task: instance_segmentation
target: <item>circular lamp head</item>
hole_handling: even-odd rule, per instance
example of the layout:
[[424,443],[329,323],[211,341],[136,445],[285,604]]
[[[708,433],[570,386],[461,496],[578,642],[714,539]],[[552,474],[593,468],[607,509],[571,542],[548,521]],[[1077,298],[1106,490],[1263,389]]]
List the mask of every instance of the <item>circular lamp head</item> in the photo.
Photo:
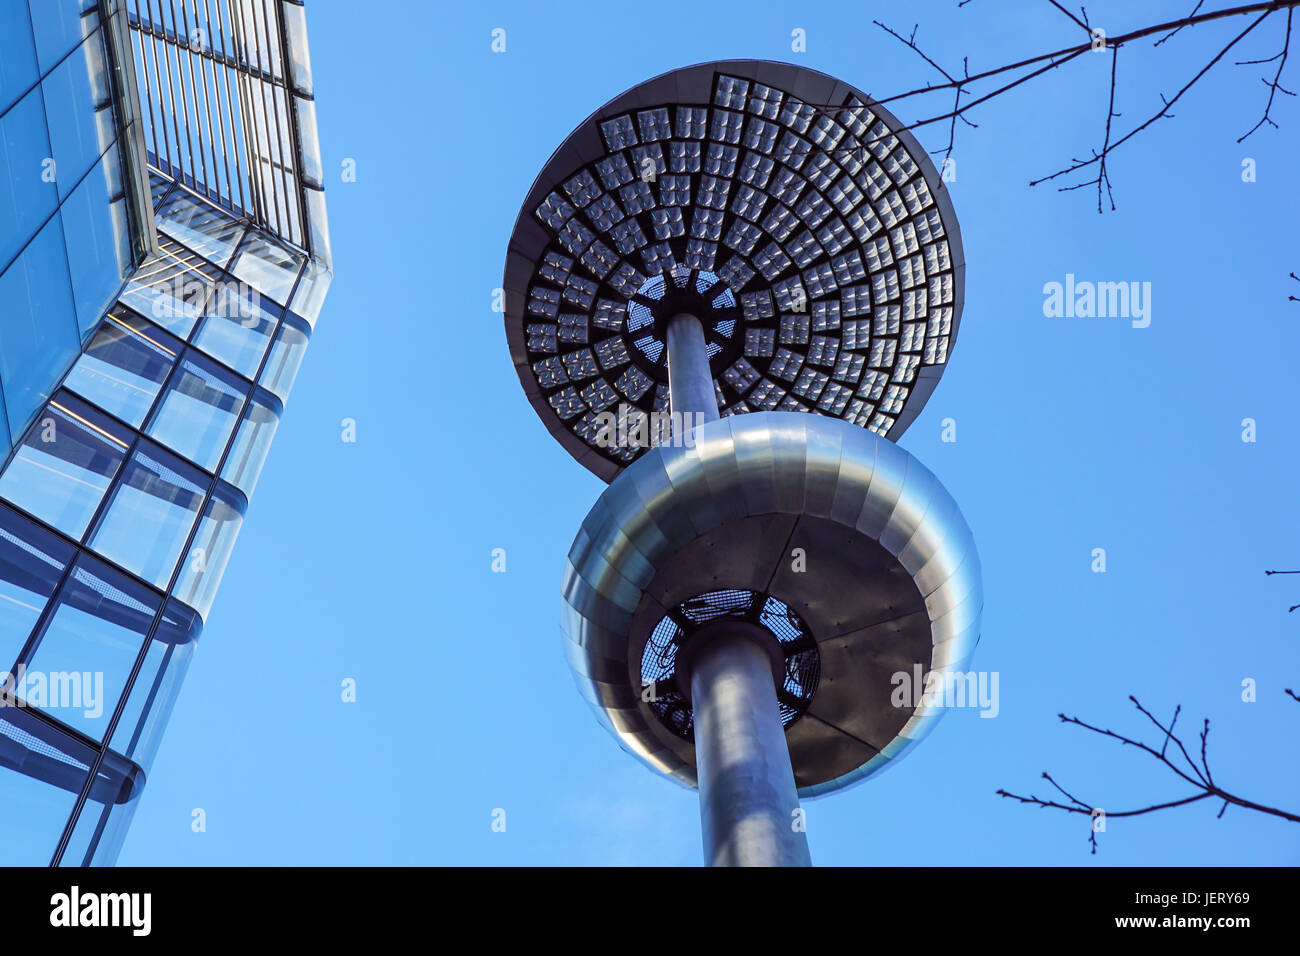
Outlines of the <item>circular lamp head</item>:
[[550,158],[524,202],[510,242],[505,273],[505,322],[510,351],[526,394],[549,430],[576,459],[607,482],[644,452],[644,448],[600,440],[609,414],[635,429],[647,416],[668,410],[668,383],[662,327],[685,301],[700,310],[722,415],[777,410],[832,416],[896,440],[919,412],[938,382],[957,332],[963,303],[964,265],[958,226],[946,188],[926,154],[896,118],[856,88],[816,71],[777,62],[742,60],[699,64],[651,79],[609,102],[580,125]]
[[743,618],[771,632],[776,690],[799,795],[816,796],[868,777],[903,755],[941,717],[946,701],[923,693],[963,670],[978,640],[982,597],[979,558],[969,529],[953,499],[929,470],[904,450],[877,434],[831,417],[770,412],[730,417],[694,427],[693,446],[660,446],[647,451],[606,489],[584,521],[569,553],[563,585],[565,649],[579,689],[621,744],[651,768],[692,787],[696,783],[690,700],[677,669],[692,653],[691,639],[726,617]]

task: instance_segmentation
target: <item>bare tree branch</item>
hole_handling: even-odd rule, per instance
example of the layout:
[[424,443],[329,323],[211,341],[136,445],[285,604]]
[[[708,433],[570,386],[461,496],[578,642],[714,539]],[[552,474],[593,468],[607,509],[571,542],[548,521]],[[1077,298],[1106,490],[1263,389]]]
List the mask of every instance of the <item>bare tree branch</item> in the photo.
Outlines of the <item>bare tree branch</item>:
[[1295,93],[1286,89],[1280,85],[1279,81],[1287,59],[1294,9],[1288,9],[1286,26],[1283,47],[1280,53],[1266,60],[1248,61],[1241,61],[1236,65],[1243,65],[1270,62],[1275,59],[1280,59],[1279,65],[1273,80],[1261,79],[1269,88],[1269,95],[1263,115],[1251,130],[1238,139],[1236,143],[1241,143],[1256,131],[1266,122],[1276,129],[1279,125],[1271,119],[1270,113],[1276,93],[1280,91],[1289,96],[1295,96]]
[[[1170,39],[1184,28],[1182,24],[1179,27],[1153,43],[1153,48],[1161,45]],[[1194,17],[1204,2],[1204,0],[1199,0],[1188,17]]]
[[1272,10],[1268,10],[1252,21],[1250,25],[1233,39],[1169,100],[1165,100],[1162,109],[1140,125],[1131,130],[1113,143],[1108,143],[1101,153],[1095,153],[1089,160],[1079,161],[1048,176],[1029,182],[1033,186],[1075,172],[1102,161],[1114,150],[1162,118],[1169,116],[1169,109],[1233,47],[1271,14]]
[[[1116,740],[1125,746],[1132,746],[1148,754],[1196,791],[1188,796],[1133,809],[1116,811],[1106,810],[1079,798],[1067,791],[1046,771],[1041,776],[1071,803],[1066,803],[1040,798],[1035,795],[1023,796],[999,789],[996,795],[1043,808],[1049,808],[1092,817],[1102,813],[1107,819],[1138,816],[1211,798],[1224,801],[1216,818],[1221,818],[1229,804],[1295,822],[1300,822],[1300,815],[1245,799],[1223,789],[1216,783],[1208,765],[1207,751],[1210,722],[1204,719],[1200,735],[1201,742],[1199,767],[1189,754],[1182,740],[1173,730],[1182,708],[1177,708],[1169,726],[1162,724],[1133,696],[1129,696],[1136,708],[1163,733],[1163,741],[1159,750],[1137,739],[1094,726],[1076,718],[1057,714],[1062,722],[1076,725],[1096,734]],[[1186,768],[1177,763],[1177,755],[1168,756],[1168,746],[1171,741],[1186,763]],[[1096,830],[1091,826],[1089,840],[1092,854],[1096,854]],[[1285,692],[1299,702],[1300,697],[1289,689]]]
[[[914,26],[911,36],[906,39],[881,21],[873,20],[873,23],[908,46],[948,80],[956,84],[954,106],[950,128],[949,142],[944,152],[945,163],[951,155],[954,146],[956,122],[958,118],[972,128],[978,128],[978,124],[973,123],[961,114],[960,103],[964,89],[963,82],[957,80],[915,44],[917,25]],[[968,77],[968,58],[963,57],[963,69]],[[934,149],[933,154],[940,151]]]

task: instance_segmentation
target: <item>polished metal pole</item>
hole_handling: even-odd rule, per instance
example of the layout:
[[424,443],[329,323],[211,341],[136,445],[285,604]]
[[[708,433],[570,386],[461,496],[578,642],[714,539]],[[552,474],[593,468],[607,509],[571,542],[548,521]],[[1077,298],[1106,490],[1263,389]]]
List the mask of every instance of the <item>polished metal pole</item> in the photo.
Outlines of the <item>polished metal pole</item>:
[[697,423],[718,420],[719,412],[703,328],[698,318],[688,313],[682,313],[672,318],[667,325],[667,345],[671,411],[675,416],[680,415],[687,432]]
[[[696,759],[705,860],[711,866],[811,866],[791,764],[775,693],[774,636],[754,623],[727,619],[709,626],[691,637],[687,678],[694,712]],[[671,410],[675,418],[680,414],[685,436],[698,422],[718,420],[719,412],[702,324],[695,316],[685,313],[675,316],[666,327]]]
[[762,627],[749,622],[726,618],[694,634],[689,645],[689,679],[694,717],[696,760],[705,862],[711,866],[811,866],[811,862],[788,749],[776,699],[772,648],[776,639]]

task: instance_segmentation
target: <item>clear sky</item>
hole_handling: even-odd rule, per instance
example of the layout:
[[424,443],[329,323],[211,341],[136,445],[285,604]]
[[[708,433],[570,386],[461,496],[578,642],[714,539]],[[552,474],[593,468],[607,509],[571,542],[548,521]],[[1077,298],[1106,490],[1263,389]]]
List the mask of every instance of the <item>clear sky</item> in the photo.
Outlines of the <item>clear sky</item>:
[[[881,98],[934,80],[934,70],[870,21],[883,18],[954,72],[967,54],[971,73],[1076,42],[1080,31],[1044,0],[880,3],[445,4],[311,0],[308,15],[337,277],[121,857],[120,864],[697,864],[700,854],[696,795],[644,770],[599,727],[574,688],[559,648],[560,573],[575,531],[603,487],[552,440],[523,397],[492,302],[519,205],[545,160],[579,121],[621,91],[674,67],[726,57],[786,60],[826,71]],[[1274,66],[1232,66],[1279,52],[1283,17],[1253,32],[1164,119],[1111,158],[1117,212],[1097,215],[1095,191],[1026,185],[1101,142],[1110,56],[1094,53],[974,111],[978,130],[958,126],[953,194],[968,261],[965,310],[950,369],[902,444],[932,469],[960,503],[980,547],[986,591],[982,641],[971,666],[1000,674],[997,718],[957,709],[903,763],[851,790],[806,803],[812,857],[819,864],[1300,864],[1300,825],[1204,803],[1110,825],[1090,858],[1087,819],[1011,804],[996,789],[1045,794],[1044,769],[1086,801],[1113,811],[1190,794],[1150,759],[1056,721],[1058,711],[1153,740],[1129,693],[1165,717],[1181,702],[1189,737],[1209,716],[1211,766],[1223,786],[1259,802],[1300,810],[1300,706],[1282,693],[1300,679],[1300,577],[1265,577],[1265,568],[1300,568],[1296,357],[1300,352],[1296,218],[1300,101],[1279,95],[1272,127],[1234,143],[1260,116]],[[1117,131],[1147,119],[1248,21],[1235,19],[1184,31],[1158,49],[1142,41],[1120,53]],[[1151,283],[1151,325],[1139,330],[1123,319],[1045,317],[1043,286],[1066,278]],[[1092,0],[1087,12],[1111,34],[1186,14],[1188,1]],[[948,110],[946,92],[892,105],[908,122]],[[918,132],[930,150],[947,145],[946,123]],[[506,549],[507,573],[491,573],[492,549]],[[491,30],[506,29],[506,53],[491,52]],[[357,702],[341,702],[343,679],[357,680]],[[792,30],[806,30],[807,52],[791,52]],[[356,443],[341,441],[342,419],[356,420]],[[1257,442],[1242,442],[1243,418],[1257,421]],[[956,420],[956,442],[940,441],[943,419]],[[206,811],[207,832],[191,832],[193,809]],[[1106,573],[1092,572],[1094,548],[1106,549]],[[1257,702],[1242,702],[1244,679],[1257,681]],[[506,810],[506,832],[491,831],[493,809]],[[1258,180],[1242,182],[1243,159],[1254,159]]]

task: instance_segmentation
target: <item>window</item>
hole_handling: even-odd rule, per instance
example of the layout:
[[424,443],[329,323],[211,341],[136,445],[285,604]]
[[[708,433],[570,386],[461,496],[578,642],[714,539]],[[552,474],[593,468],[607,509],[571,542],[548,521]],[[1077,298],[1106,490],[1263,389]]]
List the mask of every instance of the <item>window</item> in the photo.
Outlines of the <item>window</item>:
[[38,77],[35,52],[27,6],[24,2],[0,3],[0,113],[4,112],[18,96],[34,85]]
[[290,312],[286,317],[274,344],[262,375],[261,383],[273,392],[283,401],[287,399],[304,356],[308,341],[308,325]]
[[146,771],[151,766],[160,738],[201,631],[202,623],[193,611],[172,600],[168,604],[127,700],[127,704],[111,741],[112,749],[138,764]]
[[196,610],[206,619],[228,562],[241,526],[246,503],[242,494],[231,486],[219,483],[207,505],[197,533],[180,571],[173,593],[177,598]]
[[315,259],[310,259],[301,280],[293,295],[292,309],[314,327],[332,280],[332,274],[324,264]]
[[41,74],[47,73],[70,51],[75,47],[98,26],[98,18],[94,10],[96,0],[28,0],[32,25]]
[[114,144],[63,204],[61,212],[67,244],[67,255],[80,331],[83,336],[90,332],[116,298],[122,287],[122,281],[132,268],[131,239],[118,145]]
[[55,590],[74,551],[73,547],[51,533],[6,507],[0,505],[0,684],[16,663],[20,653],[39,617]]
[[161,589],[166,589],[197,517],[210,480],[191,465],[151,443],[141,441],[127,465],[90,543],[96,551]]
[[226,280],[218,285],[217,293],[210,302],[202,325],[193,340],[194,344],[251,380],[255,377],[279,319],[279,308],[246,283]]
[[9,866],[48,866],[86,777],[94,755],[88,746],[23,708],[0,708],[0,805],[6,809],[0,816],[0,863]]
[[101,33],[97,31],[66,58],[43,80],[41,85],[59,196],[66,197],[115,139],[116,132]]
[[[68,277],[63,232],[59,218],[55,215],[0,278],[0,377],[11,431],[16,439],[46,400],[60,376],[77,354],[79,345],[75,311]],[[0,190],[0,210],[6,201]],[[5,173],[0,160],[0,182]],[[1,211],[0,222],[6,222]]]
[[0,496],[73,538],[80,539],[96,511],[128,448],[129,432],[69,393],[61,391],[49,404],[36,422],[0,478]]
[[230,270],[238,278],[250,283],[267,296],[279,303],[287,302],[305,257],[267,236],[250,233],[247,238]]
[[241,490],[247,498],[251,498],[269,450],[278,423],[282,407],[278,400],[263,390],[257,389],[248,405],[220,476]]
[[143,264],[132,277],[120,297],[121,301],[152,321],[183,338],[188,337],[207,304],[221,273],[196,254],[164,236],[160,236],[161,254],[156,258]]
[[171,369],[182,346],[176,339],[125,309],[107,315],[101,328],[65,380],[65,386],[136,428],[141,425]]
[[176,370],[148,429],[148,434],[207,470],[215,471],[227,441],[242,409],[246,387],[238,378],[192,350],[188,350],[181,364]]
[[53,169],[50,164],[50,151],[41,91],[37,87],[0,117],[0,182],[9,187],[0,190],[0,270],[4,269],[19,253],[55,209],[58,201]]
[[[25,701],[99,742],[103,738],[158,609],[159,598],[142,585],[91,556],[82,553],[59,594],[54,612],[27,660]],[[39,681],[44,683],[44,700],[38,700]]]
[[157,212],[157,225],[160,230],[216,265],[225,266],[237,245],[244,228],[240,223],[184,190],[177,187],[162,203]]

